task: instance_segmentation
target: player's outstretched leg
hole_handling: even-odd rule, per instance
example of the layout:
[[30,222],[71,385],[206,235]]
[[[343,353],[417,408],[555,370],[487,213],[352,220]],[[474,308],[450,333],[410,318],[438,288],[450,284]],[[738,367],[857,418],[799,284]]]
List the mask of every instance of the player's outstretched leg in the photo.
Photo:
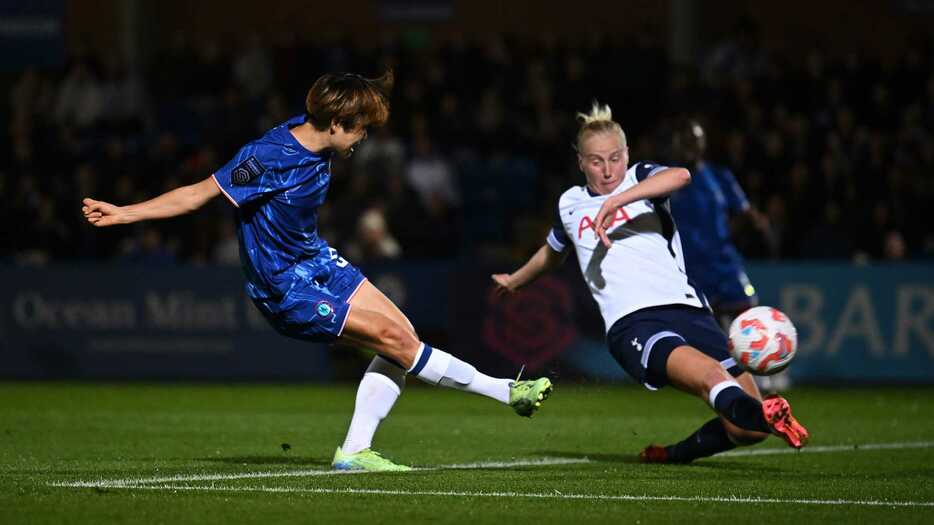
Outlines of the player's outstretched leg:
[[[706,423],[689,437],[673,445],[668,446],[652,445],[643,450],[640,456],[640,461],[648,463],[688,463],[695,460],[730,450],[739,446],[752,445],[767,439],[768,433],[748,431],[736,426],[721,416]],[[747,394],[756,399],[762,399],[753,379],[750,374],[744,373],[735,379]]]
[[511,406],[522,416],[531,416],[552,391],[551,382],[546,378],[529,381],[518,381],[506,378],[495,378],[478,371],[474,366],[444,351],[430,346],[418,340],[412,333],[378,312],[353,308],[348,316],[342,338],[345,342],[361,347],[373,349],[386,358],[405,367],[408,373],[430,384],[452,388],[485,396]]
[[731,377],[722,367],[720,363],[692,347],[684,345],[676,348],[672,351],[666,364],[668,376],[672,383],[679,388],[695,394],[707,400],[712,408],[730,423],[746,431],[769,433],[782,437],[791,447],[800,448],[806,444],[809,437],[807,431],[793,418],[787,401],[776,396],[780,401],[772,400],[767,403],[762,402],[745,392],[738,382]]
[[408,372],[429,384],[438,385],[483,395],[510,405],[517,414],[530,418],[541,406],[542,402],[548,398],[553,388],[548,378],[521,381],[502,378],[494,378],[477,371],[475,367],[446,352],[421,343],[413,365]]

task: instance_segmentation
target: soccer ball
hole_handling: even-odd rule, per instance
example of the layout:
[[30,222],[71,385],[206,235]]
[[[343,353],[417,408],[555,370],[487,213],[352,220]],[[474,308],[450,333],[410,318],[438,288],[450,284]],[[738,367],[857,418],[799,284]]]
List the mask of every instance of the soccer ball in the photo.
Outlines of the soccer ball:
[[794,357],[797,349],[797,331],[787,315],[775,308],[762,306],[747,309],[733,321],[729,330],[729,351],[740,366],[754,375],[770,375],[780,372],[788,366]]

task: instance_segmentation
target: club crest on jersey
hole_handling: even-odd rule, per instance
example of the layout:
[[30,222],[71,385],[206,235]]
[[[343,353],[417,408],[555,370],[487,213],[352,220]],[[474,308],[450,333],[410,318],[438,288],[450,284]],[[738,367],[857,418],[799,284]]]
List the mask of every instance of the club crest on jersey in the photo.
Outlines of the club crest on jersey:
[[254,156],[250,156],[234,168],[231,173],[231,184],[238,185],[246,185],[264,173],[266,169]]
[[327,318],[331,316],[334,312],[334,310],[330,303],[326,301],[319,301],[315,307],[315,311],[317,315],[323,318]]
[[[584,231],[595,229],[595,224],[592,218],[585,214],[580,221],[578,231],[578,238],[581,239]],[[613,218],[612,222],[607,229],[611,228],[619,222],[625,222],[631,219],[630,218],[624,208],[619,208]]]

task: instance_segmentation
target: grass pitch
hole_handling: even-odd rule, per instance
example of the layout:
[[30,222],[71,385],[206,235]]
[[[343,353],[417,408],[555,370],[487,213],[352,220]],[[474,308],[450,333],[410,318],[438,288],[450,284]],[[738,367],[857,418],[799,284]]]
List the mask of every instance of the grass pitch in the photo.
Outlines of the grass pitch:
[[457,392],[411,385],[377,435],[376,448],[395,460],[422,468],[411,473],[335,474],[327,470],[335,447],[342,441],[353,405],[355,386],[180,385],[0,383],[0,523],[383,523],[387,522],[478,523],[664,522],[693,523],[934,522],[934,390],[879,388],[855,390],[797,388],[787,394],[797,416],[814,435],[809,449],[795,454],[776,438],[734,454],[705,459],[688,466],[640,465],[633,458],[645,443],[681,440],[712,415],[701,402],[669,389],[654,394],[636,387],[565,386],[558,381],[554,395],[530,421],[489,400]]

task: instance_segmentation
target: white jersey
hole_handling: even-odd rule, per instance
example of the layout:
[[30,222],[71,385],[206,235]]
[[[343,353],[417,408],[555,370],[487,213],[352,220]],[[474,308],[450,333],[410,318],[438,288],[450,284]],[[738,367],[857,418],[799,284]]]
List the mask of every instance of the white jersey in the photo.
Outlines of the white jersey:
[[[705,298],[688,282],[679,236],[670,212],[667,196],[662,198],[632,202],[619,210],[607,232],[612,244],[607,250],[594,232],[593,225],[599,209],[609,195],[593,195],[587,186],[576,186],[563,193],[559,200],[556,221],[547,239],[549,246],[557,252],[563,252],[573,243],[583,276],[602,314],[607,332],[619,318],[641,309],[663,305],[680,304],[706,308]],[[648,163],[636,163],[628,169],[623,180],[611,195],[620,193],[667,167]]]

